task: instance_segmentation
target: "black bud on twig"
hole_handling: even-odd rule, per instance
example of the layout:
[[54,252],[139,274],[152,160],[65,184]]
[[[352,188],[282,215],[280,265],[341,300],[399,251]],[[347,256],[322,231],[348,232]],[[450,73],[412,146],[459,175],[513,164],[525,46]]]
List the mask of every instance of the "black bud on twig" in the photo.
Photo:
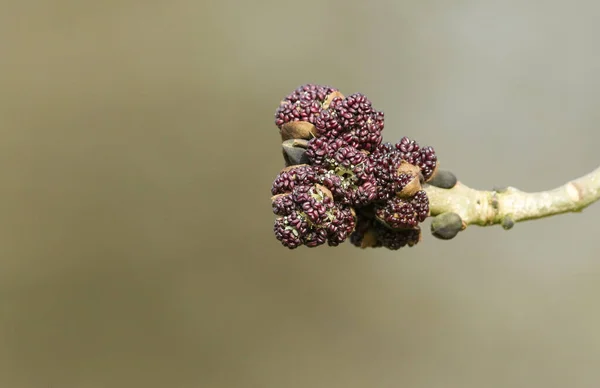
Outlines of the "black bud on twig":
[[504,229],[507,230],[511,229],[514,225],[515,223],[513,219],[508,215],[506,215],[503,219],[501,224]]
[[454,187],[457,183],[457,179],[455,175],[451,172],[447,170],[438,170],[428,183],[428,184],[444,189],[450,189]]
[[451,212],[443,213],[433,218],[431,225],[431,230],[432,234],[436,237],[444,240],[448,240],[454,238],[463,228],[463,223],[461,218],[458,214]]
[[287,166],[297,165],[302,164],[308,164],[309,162],[308,158],[306,154],[307,141],[300,139],[291,139],[283,142],[282,147],[283,154],[286,165]]

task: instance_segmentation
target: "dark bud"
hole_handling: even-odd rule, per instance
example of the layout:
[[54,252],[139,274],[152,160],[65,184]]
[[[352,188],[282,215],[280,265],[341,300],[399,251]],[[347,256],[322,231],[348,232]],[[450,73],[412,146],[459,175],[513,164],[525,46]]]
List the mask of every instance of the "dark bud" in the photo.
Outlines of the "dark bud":
[[308,141],[301,139],[292,139],[282,142],[282,148],[283,154],[286,166],[298,165],[303,164],[309,164],[308,156],[307,158],[306,153],[306,149]]
[[511,229],[514,225],[515,223],[513,219],[508,215],[504,217],[501,224],[504,229],[507,230]]
[[430,185],[445,189],[450,189],[454,187],[457,183],[457,179],[455,175],[451,172],[446,170],[437,170],[434,175],[428,183]]
[[436,237],[444,240],[448,240],[454,238],[463,228],[463,223],[461,217],[457,214],[453,212],[448,212],[439,215],[433,218],[431,225],[431,230],[432,234]]

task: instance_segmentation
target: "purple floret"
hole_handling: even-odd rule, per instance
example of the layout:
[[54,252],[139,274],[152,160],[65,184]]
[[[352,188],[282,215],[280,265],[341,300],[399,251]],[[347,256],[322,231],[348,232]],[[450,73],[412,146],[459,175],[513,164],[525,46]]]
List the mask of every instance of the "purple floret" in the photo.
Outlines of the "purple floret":
[[276,220],[274,226],[275,237],[285,246],[291,249],[293,249],[303,244],[303,239],[308,231],[308,225],[295,211],[293,213],[287,216],[281,217]]
[[364,125],[374,112],[371,102],[366,96],[360,93],[356,93],[347,97],[336,107],[336,111],[339,115],[343,123],[344,127],[350,127],[356,125]]
[[328,236],[328,244],[331,246],[336,246],[345,241],[355,228],[356,222],[356,218],[350,207],[341,207],[336,210],[333,218],[327,228]]
[[285,216],[290,214],[296,209],[296,205],[290,192],[283,194],[278,194],[272,198],[272,206],[274,214],[281,216]]
[[277,176],[273,183],[271,191],[273,195],[281,194],[292,191],[297,184],[315,184],[318,180],[317,173],[313,167],[308,165],[296,165],[285,169]]
[[382,225],[376,225],[374,229],[378,242],[382,246],[391,250],[396,250],[404,247],[408,245],[411,247],[418,243],[420,239],[420,228],[400,230],[395,231],[387,228]]
[[327,136],[329,139],[338,137],[339,133],[343,131],[343,127],[338,118],[336,113],[330,109],[322,109],[319,116],[316,117],[313,124],[314,124],[316,129],[319,136]]
[[321,132],[325,131],[325,127],[333,125],[326,123],[329,119],[325,119],[325,123],[321,118],[322,113],[325,108],[325,104],[328,98],[332,93],[337,92],[337,89],[327,86],[311,84],[307,84],[299,87],[282,101],[275,114],[275,123],[280,129],[283,124],[294,121],[306,121],[316,125],[319,122]]
[[328,85],[306,84],[299,87],[290,94],[283,100],[285,101],[293,103],[301,101],[309,102],[316,101],[320,103],[324,103],[328,96],[332,93],[339,90]]
[[426,181],[432,176],[435,170],[437,163],[437,157],[433,148],[429,146],[421,149],[419,166]]
[[322,178],[320,182],[332,191],[335,199],[346,205],[363,206],[373,201],[377,196],[377,185],[367,153],[352,147],[340,139],[315,138],[308,142],[307,157],[312,164],[316,165]]
[[379,220],[388,226],[393,229],[406,229],[415,227],[418,223],[417,215],[412,203],[399,198],[395,197],[376,209],[376,215]]
[[324,191],[317,186],[302,185],[295,188],[292,193],[293,202],[294,202],[297,209],[303,213],[305,217],[312,225],[321,226],[325,224],[328,220],[328,212],[332,210],[334,206],[333,199],[327,195]]
[[352,195],[351,202],[357,207],[369,205],[371,203],[377,198],[378,194],[377,187],[374,180],[370,180],[357,187],[356,189],[352,191]]
[[426,193],[424,190],[420,190],[415,194],[411,200],[411,203],[415,211],[417,220],[422,223],[428,216],[429,214],[429,201]]
[[396,149],[401,152],[401,158],[414,165],[419,167],[423,176],[426,181],[430,179],[434,172],[437,164],[437,157],[433,148],[429,146],[423,147],[421,148],[414,140],[404,137],[396,145]]
[[303,238],[303,243],[308,247],[315,247],[324,244],[327,240],[327,233],[326,229],[318,228],[311,228],[307,234]]
[[343,128],[343,133],[339,134],[341,138],[350,145],[360,150],[373,151],[379,146],[382,140],[382,135],[381,133],[384,128],[384,113],[374,109],[369,99],[361,93],[357,93],[347,97],[333,108],[337,115],[338,120]]
[[418,153],[420,150],[420,146],[416,141],[412,140],[407,137],[403,137],[399,142],[395,144],[395,148],[402,153],[403,159],[407,160],[412,153]]
[[332,195],[326,187],[318,184],[296,184],[291,192],[275,195],[272,199],[274,213],[281,216],[275,223],[274,231],[278,240],[286,247],[293,249],[301,245],[312,247],[320,245],[328,241],[330,245],[337,245],[345,240],[354,228],[355,220],[352,209],[335,203]]
[[386,201],[392,198],[403,189],[409,183],[415,178],[409,173],[399,173],[398,169],[403,160],[401,152],[388,143],[379,146],[377,150],[372,154],[369,157],[378,188],[378,192],[377,196],[378,200]]

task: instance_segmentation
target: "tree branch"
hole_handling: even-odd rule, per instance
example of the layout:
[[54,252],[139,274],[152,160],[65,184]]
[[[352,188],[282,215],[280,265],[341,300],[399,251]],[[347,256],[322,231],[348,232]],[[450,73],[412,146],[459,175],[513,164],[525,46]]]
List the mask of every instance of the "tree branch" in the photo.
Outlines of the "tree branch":
[[533,193],[524,192],[512,187],[501,190],[487,191],[481,191],[470,188],[459,182],[451,189],[443,189],[427,184],[424,188],[429,198],[431,217],[446,213],[457,213],[462,220],[462,229],[471,224],[483,226],[500,224],[506,229],[510,229],[516,222],[542,218],[568,212],[579,212],[591,204],[600,199],[600,166],[597,169],[584,176],[569,182],[553,190]]

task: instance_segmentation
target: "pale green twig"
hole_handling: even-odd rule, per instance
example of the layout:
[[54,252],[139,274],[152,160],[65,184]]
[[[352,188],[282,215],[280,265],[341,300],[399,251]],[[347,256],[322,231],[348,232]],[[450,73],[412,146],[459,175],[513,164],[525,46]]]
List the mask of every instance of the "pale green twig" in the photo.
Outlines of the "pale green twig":
[[429,198],[431,216],[452,212],[457,214],[461,217],[463,224],[463,229],[470,224],[484,226],[500,224],[507,230],[516,222],[542,218],[568,212],[579,212],[594,202],[600,199],[600,166],[597,169],[584,176],[569,182],[553,190],[531,193],[524,192],[512,187],[501,190],[489,191],[481,191],[470,188],[459,182],[451,189],[443,189],[429,185],[424,185]]

